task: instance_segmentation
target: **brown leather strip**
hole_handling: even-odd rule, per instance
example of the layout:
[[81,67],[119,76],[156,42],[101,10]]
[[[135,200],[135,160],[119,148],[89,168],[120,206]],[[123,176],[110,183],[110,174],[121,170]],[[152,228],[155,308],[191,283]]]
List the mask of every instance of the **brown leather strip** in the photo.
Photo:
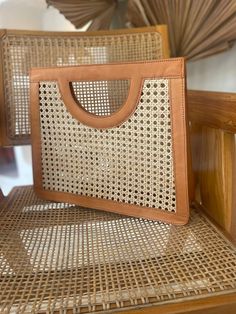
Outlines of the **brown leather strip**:
[[141,206],[118,202],[116,201],[85,196],[62,192],[48,191],[41,189],[35,188],[35,192],[40,198],[48,200],[48,199],[61,202],[65,202],[77,204],[84,207],[119,213],[120,214],[132,216],[154,220],[160,220],[164,221],[168,223],[174,223],[178,225],[182,225],[187,223],[188,219],[188,215],[183,214],[178,210],[178,214],[165,211],[160,209]]
[[41,141],[40,122],[40,118],[39,97],[39,84],[37,83],[34,83],[30,84],[30,112],[31,128],[32,150],[33,172],[34,182],[34,186],[36,189],[42,187],[42,169],[41,148]]
[[164,78],[179,77],[184,77],[183,60],[182,58],[178,58],[174,59],[169,59],[145,62],[101,64],[97,65],[84,65],[73,67],[35,68],[31,69],[30,82],[38,82],[44,80],[55,81],[59,81],[64,84],[74,81],[93,80],[118,80],[139,78],[143,77],[148,78],[153,78],[160,77]]
[[172,136],[173,144],[174,164],[175,182],[176,196],[176,200],[177,216],[180,215],[188,220],[189,214],[189,207],[188,184],[188,171],[187,162],[188,158],[187,153],[186,122],[185,107],[186,107],[185,100],[185,94],[184,81],[181,79],[173,79],[169,81],[170,87],[170,102],[172,125]]

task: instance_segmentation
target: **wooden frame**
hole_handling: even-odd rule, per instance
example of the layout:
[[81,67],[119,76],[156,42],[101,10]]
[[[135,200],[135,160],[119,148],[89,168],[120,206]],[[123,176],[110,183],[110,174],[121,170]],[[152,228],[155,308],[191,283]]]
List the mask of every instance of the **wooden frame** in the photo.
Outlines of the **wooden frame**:
[[[236,294],[227,294],[229,295],[211,297],[209,298],[199,299],[188,301],[181,301],[177,303],[169,304],[165,304],[157,306],[156,305],[150,306],[142,307],[135,309],[120,311],[120,313],[125,314],[184,314],[202,314],[204,310],[204,314],[220,314],[224,313],[230,314],[234,314],[236,310]],[[68,314],[72,314],[72,312],[68,311]]]
[[235,144],[236,122],[236,94],[232,93],[228,93],[201,91],[188,91],[188,97],[189,115],[191,123],[191,139],[192,145],[193,167],[196,184],[196,189],[195,200],[204,210],[212,218],[234,239],[236,239],[236,198],[235,194],[236,188],[236,148]]

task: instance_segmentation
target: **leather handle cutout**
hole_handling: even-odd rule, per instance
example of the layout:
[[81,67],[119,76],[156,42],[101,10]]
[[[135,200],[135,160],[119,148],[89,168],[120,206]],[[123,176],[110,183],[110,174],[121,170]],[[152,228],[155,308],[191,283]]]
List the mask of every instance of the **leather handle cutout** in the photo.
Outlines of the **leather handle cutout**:
[[62,99],[71,115],[81,123],[90,127],[102,129],[111,128],[117,126],[121,124],[129,118],[135,110],[137,105],[138,100],[141,90],[142,80],[138,77],[130,79],[130,84],[126,101],[123,104],[117,111],[108,116],[99,116],[89,112],[83,108],[79,101],[75,99],[75,97],[72,92],[70,82],[63,78],[58,78],[59,87]]
[[[39,68],[31,70],[31,83],[43,81],[58,81],[61,94],[61,96],[68,110],[75,119],[88,126],[102,129],[107,128],[111,128],[120,124],[128,119],[136,109],[138,98],[141,94],[142,82],[145,78],[184,78],[184,73],[183,58],[178,58],[176,59],[172,59],[144,62],[112,64],[88,65],[83,65],[75,67]],[[113,80],[126,80],[130,80],[130,86],[128,96],[126,102],[115,112],[108,116],[97,116],[88,112],[80,105],[75,100],[70,89],[70,82],[88,80],[86,81]]]

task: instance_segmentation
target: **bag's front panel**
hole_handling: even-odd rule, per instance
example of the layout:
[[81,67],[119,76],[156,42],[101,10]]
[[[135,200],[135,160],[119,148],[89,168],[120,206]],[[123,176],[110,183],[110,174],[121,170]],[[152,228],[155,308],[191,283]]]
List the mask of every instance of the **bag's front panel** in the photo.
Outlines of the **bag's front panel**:
[[176,212],[176,205],[173,150],[169,94],[169,79],[144,79],[142,91],[136,110],[132,116],[120,126],[101,130],[85,126],[71,116],[61,98],[57,82],[40,82],[39,87],[41,135],[42,183],[42,188],[47,191],[53,191],[69,193],[95,198],[109,200],[152,208],[158,208],[166,212]]

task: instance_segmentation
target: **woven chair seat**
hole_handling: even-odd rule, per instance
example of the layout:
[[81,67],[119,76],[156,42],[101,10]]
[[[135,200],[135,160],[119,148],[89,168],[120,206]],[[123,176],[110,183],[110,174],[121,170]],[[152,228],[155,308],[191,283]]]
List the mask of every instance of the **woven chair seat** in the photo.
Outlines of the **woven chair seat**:
[[162,306],[168,303],[179,303],[185,301],[236,293],[236,248],[201,214],[192,209],[189,225],[178,227],[163,223],[127,217],[116,214],[78,207],[73,205],[43,201],[36,197],[31,187],[20,187],[14,189],[0,204],[0,253],[0,313],[52,313],[56,311],[64,314],[68,309],[72,313],[81,313],[116,310],[124,310],[150,306]]

